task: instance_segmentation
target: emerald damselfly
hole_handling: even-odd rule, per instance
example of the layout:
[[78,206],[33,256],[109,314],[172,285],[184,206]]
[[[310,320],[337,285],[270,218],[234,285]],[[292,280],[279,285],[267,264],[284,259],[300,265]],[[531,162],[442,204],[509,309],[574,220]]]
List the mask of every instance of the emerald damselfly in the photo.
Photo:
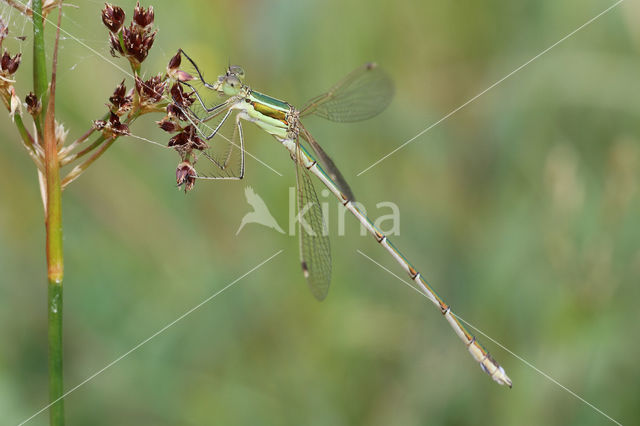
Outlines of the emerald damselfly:
[[[321,207],[310,175],[315,175],[338,200],[391,255],[417,285],[418,289],[438,308],[484,371],[497,383],[511,387],[512,383],[502,367],[498,364],[452,312],[450,308],[436,293],[430,285],[405,257],[354,203],[355,198],[348,184],[331,159],[299,120],[311,114],[336,122],[353,122],[371,118],[385,109],[393,96],[393,84],[387,74],[375,63],[367,63],[354,70],[326,92],[313,98],[300,111],[290,104],[254,90],[244,83],[244,71],[239,66],[231,66],[213,83],[207,82],[195,62],[182,51],[193,70],[181,72],[179,82],[193,91],[196,100],[183,112],[202,138],[213,143],[193,154],[200,158],[196,166],[197,179],[242,179],[244,175],[244,139],[241,121],[252,122],[279,141],[288,151],[296,166],[298,214],[306,218],[298,217],[300,255],[303,274],[314,296],[319,300],[326,298],[331,278],[331,251]],[[211,102],[211,97],[227,97],[222,103]],[[224,133],[225,125],[231,126],[231,140]],[[318,159],[319,163],[302,143],[307,143]],[[208,173],[205,169],[214,170]]]

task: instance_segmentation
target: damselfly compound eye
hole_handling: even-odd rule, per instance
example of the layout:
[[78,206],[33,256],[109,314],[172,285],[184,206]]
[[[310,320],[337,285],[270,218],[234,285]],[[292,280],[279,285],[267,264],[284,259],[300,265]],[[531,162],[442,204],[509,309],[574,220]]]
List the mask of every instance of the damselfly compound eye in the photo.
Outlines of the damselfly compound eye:
[[241,86],[241,82],[239,78],[234,75],[231,75],[226,78],[226,82],[230,87],[234,88],[238,88]]
[[233,66],[230,66],[228,71],[230,75],[233,75],[240,79],[243,79],[245,75],[244,72],[244,71],[241,67],[236,65],[231,65]]

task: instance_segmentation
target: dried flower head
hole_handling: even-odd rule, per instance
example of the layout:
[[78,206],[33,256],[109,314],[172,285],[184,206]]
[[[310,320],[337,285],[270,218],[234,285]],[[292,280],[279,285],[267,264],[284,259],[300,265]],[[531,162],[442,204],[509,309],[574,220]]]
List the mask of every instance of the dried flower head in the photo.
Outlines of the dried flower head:
[[187,108],[193,104],[195,100],[193,92],[185,93],[182,85],[178,83],[174,83],[170,90],[171,96],[174,102],[178,107]]
[[97,130],[101,130],[106,138],[110,137],[126,135],[130,134],[127,124],[121,123],[118,115],[111,112],[110,117],[107,121],[103,120],[94,120],[94,126]]
[[121,115],[130,110],[132,105],[132,97],[130,93],[128,94],[126,93],[126,89],[123,78],[121,83],[115,89],[112,96],[109,99],[111,105],[110,107],[111,111],[117,115]]
[[188,117],[186,111],[195,101],[193,92],[185,93],[182,85],[178,83],[174,83],[171,88],[170,92],[173,102],[169,104],[166,108],[168,118],[172,120],[187,121]]
[[13,87],[12,84],[16,82],[13,78],[13,75],[17,70],[19,66],[21,58],[21,54],[18,54],[13,57],[12,58],[6,50],[0,58],[0,88],[4,96],[4,91],[6,88],[10,92]]
[[115,33],[109,33],[110,49],[111,55],[115,57],[117,57],[119,53],[120,55],[124,55],[125,51],[123,48],[122,44],[120,42],[119,35],[122,33],[113,34]]
[[170,60],[167,67],[167,76],[180,82],[186,82],[190,81],[195,80],[195,77],[184,71],[179,69],[181,63],[182,53],[182,49],[179,49],[178,51]]
[[170,60],[168,64],[168,69],[171,70],[177,70],[179,67],[181,63],[181,50],[178,50],[178,51]]
[[176,135],[171,138],[168,144],[169,147],[173,147],[181,156],[183,160],[189,157],[193,149],[202,151],[208,148],[208,146],[203,140],[198,137],[196,129],[193,125],[189,125]]
[[139,63],[143,62],[146,58],[150,49],[154,42],[155,36],[157,31],[152,32],[148,29],[141,29],[133,24],[123,30],[123,37],[125,48],[127,52],[127,56],[134,59]]
[[163,97],[167,84],[161,73],[143,82],[137,75],[135,78],[135,85],[137,93],[140,95],[141,103],[146,104],[151,104],[158,103]]
[[12,57],[6,49],[0,59],[0,67],[2,75],[6,77],[13,75],[17,70],[20,64],[21,60],[21,52]]
[[184,189],[185,193],[193,188],[195,184],[197,173],[194,167],[190,162],[185,160],[181,162],[178,166],[176,170],[176,180],[178,187],[182,186],[184,183]]
[[186,121],[187,117],[183,109],[174,103],[170,103],[167,107],[166,109],[168,117],[174,119],[174,118],[181,121]]
[[167,66],[167,76],[176,80],[180,80],[180,74],[183,72],[179,68],[181,61],[182,54],[180,48],[177,53],[171,58]]
[[110,51],[113,56],[125,56],[131,63],[136,73],[139,69],[140,65],[146,58],[154,42],[157,31],[151,30],[151,25],[154,20],[154,14],[152,6],[147,11],[137,3],[134,12],[134,16],[132,21],[128,26],[124,26],[124,12],[120,9],[107,4],[102,13],[103,21],[109,30]]
[[156,122],[161,129],[166,132],[171,133],[182,130],[182,127],[168,116],[166,116],[161,120]]
[[41,103],[39,99],[37,98],[33,92],[28,92],[30,93],[26,96],[25,101],[27,108],[28,113],[34,116],[39,114],[41,110]]
[[151,6],[146,10],[142,7],[138,1],[134,10],[133,20],[139,27],[145,28],[150,25],[154,22],[154,15],[153,6]]
[[112,33],[118,33],[122,27],[124,23],[125,17],[125,13],[122,8],[105,3],[105,7],[102,11],[102,20],[104,24],[109,30]]

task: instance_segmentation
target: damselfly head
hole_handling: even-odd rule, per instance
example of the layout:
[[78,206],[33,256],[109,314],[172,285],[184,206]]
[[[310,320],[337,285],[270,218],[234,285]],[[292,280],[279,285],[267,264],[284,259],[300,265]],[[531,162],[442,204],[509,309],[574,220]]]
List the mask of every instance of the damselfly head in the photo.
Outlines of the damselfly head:
[[240,66],[232,65],[228,67],[228,68],[225,74],[218,77],[217,83],[214,83],[213,88],[220,93],[228,96],[232,96],[237,94],[243,86],[242,81],[244,77],[244,70]]

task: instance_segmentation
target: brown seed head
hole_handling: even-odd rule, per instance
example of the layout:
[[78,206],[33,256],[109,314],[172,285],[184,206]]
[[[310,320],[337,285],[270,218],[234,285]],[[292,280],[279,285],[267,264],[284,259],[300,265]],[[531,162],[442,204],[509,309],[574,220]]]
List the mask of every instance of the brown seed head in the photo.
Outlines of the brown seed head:
[[128,126],[125,124],[120,122],[119,116],[111,112],[109,120],[109,125],[113,133],[117,135],[128,135],[130,134]]
[[110,51],[112,56],[116,57],[118,56],[117,54],[123,55],[124,51],[120,42],[118,35],[114,33],[109,33],[110,45]]
[[171,138],[168,143],[168,147],[174,147],[175,149],[179,151],[188,144],[188,138],[187,134],[183,131],[176,135]]
[[136,90],[140,96],[142,102],[147,104],[159,102],[162,98],[166,88],[167,84],[161,73],[143,82],[137,75],[135,78],[135,84]]
[[183,109],[179,106],[174,103],[170,103],[166,108],[168,116],[171,118],[173,118],[177,119],[181,121],[186,121],[187,117]]
[[168,144],[169,147],[173,147],[177,151],[184,157],[194,149],[202,151],[208,148],[208,145],[203,140],[198,137],[196,129],[193,125],[189,125],[181,132],[171,138]]
[[[178,69],[181,63],[182,52],[180,48],[178,51],[170,60],[167,67],[167,73],[168,77],[173,78],[171,79],[181,80],[181,74],[185,72]],[[187,79],[182,81],[188,81]]]
[[107,122],[104,120],[94,120],[93,123],[93,127],[97,130],[103,130],[106,126]]
[[14,74],[17,70],[20,64],[21,60],[21,52],[12,57],[9,53],[5,50],[0,60],[0,66],[1,70],[5,76],[9,76]]
[[178,106],[183,108],[187,108],[192,105],[195,100],[193,97],[193,92],[187,93],[184,92],[182,85],[178,83],[174,83],[171,88],[170,91],[173,100]]
[[139,63],[143,62],[146,58],[154,42],[157,31],[152,31],[148,28],[142,28],[137,26],[132,22],[129,27],[124,28],[122,33],[127,56],[134,59]]
[[125,124],[120,122],[119,116],[112,112],[111,111],[110,117],[107,121],[101,120],[94,120],[94,127],[98,130],[102,130],[105,137],[114,137],[126,135],[130,134],[129,127]]
[[126,88],[124,84],[124,78],[121,83],[115,89],[112,96],[109,99],[112,105],[110,106],[111,111],[118,115],[121,115],[127,111],[131,109],[132,103],[132,96],[126,93]]
[[124,23],[125,17],[125,12],[120,7],[105,3],[105,7],[102,11],[102,20],[104,24],[109,30],[112,33],[117,33],[122,27]]
[[195,184],[197,173],[194,167],[189,161],[185,160],[179,164],[176,170],[176,180],[178,187],[182,186],[184,184],[185,193],[193,188]]
[[164,131],[169,133],[173,133],[182,129],[179,125],[179,124],[174,121],[169,117],[167,117],[169,116],[165,117],[160,121],[156,122],[160,128]]
[[181,63],[181,50],[178,50],[178,51],[170,60],[168,64],[168,70],[177,70]]
[[38,98],[37,98],[33,92],[30,92],[26,97],[25,102],[27,106],[27,111],[33,116],[38,115],[41,110],[41,103]]
[[134,10],[133,20],[139,27],[145,28],[150,25],[154,22],[154,15],[153,6],[151,6],[146,10],[142,7],[138,1]]

